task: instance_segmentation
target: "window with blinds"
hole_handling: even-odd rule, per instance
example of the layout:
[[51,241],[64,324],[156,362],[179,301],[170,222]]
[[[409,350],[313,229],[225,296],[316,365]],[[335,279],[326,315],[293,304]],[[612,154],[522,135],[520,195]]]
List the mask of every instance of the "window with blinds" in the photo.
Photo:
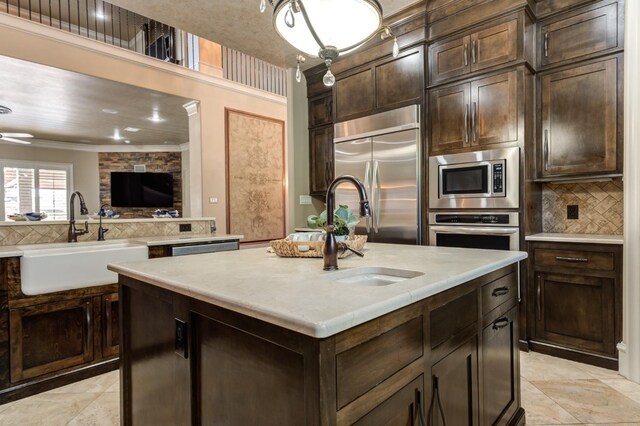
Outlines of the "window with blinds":
[[37,163],[30,163],[14,161],[0,161],[0,171],[3,183],[0,200],[0,217],[7,221],[11,215],[33,212],[43,212],[47,214],[46,220],[68,220],[68,214],[67,201],[71,191],[71,176],[72,166],[67,164]]

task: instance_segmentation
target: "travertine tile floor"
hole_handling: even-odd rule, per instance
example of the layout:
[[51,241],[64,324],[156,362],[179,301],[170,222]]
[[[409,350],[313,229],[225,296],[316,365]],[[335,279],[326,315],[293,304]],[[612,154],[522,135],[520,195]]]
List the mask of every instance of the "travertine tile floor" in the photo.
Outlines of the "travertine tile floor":
[[[630,382],[612,371],[534,353],[521,353],[522,397],[527,416],[527,424],[544,425],[578,424],[595,425],[640,426],[640,385]],[[43,426],[73,425],[92,426],[111,426],[119,424],[119,394],[118,371],[102,375],[15,402],[0,406],[0,426]]]

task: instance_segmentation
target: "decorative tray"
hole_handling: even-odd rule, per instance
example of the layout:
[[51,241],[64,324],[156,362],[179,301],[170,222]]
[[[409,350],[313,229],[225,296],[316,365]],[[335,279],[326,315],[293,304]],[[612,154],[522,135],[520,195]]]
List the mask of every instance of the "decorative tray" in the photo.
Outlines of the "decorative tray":
[[[317,258],[323,258],[323,251],[324,241],[293,241],[285,239],[271,241],[271,246],[274,252],[280,257],[294,257]],[[367,240],[367,235],[356,235],[345,241],[349,246],[357,250],[362,250]],[[354,254],[350,251],[347,250],[339,254],[339,258],[344,258]]]

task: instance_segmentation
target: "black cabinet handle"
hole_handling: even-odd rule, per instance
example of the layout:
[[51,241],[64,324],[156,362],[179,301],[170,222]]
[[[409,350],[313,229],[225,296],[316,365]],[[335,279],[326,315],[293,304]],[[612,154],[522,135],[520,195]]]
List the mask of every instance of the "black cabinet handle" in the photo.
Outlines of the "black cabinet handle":
[[85,304],[85,315],[86,329],[87,327],[85,338],[85,353],[89,352],[91,344],[93,332],[92,322],[91,318],[92,314],[92,309],[91,302],[87,301]]
[[537,275],[537,291],[536,312],[536,316],[538,321],[541,321],[541,312],[542,296],[541,279],[541,275]]
[[443,411],[439,393],[439,378],[437,375],[433,375],[432,396],[428,414],[428,425],[432,425],[436,423],[433,420],[433,414],[436,409],[440,412],[440,416],[442,420],[442,426],[446,426],[446,421],[445,416]]
[[[424,415],[422,405],[422,401],[421,392],[418,388],[415,390],[415,408],[416,406],[415,414],[412,413],[412,426],[427,426]],[[414,404],[410,405],[414,406]]]
[[493,297],[497,297],[505,295],[509,293],[509,288],[507,287],[498,287],[492,291],[492,295]]
[[510,321],[507,318],[503,317],[504,318],[500,318],[493,323],[493,329],[496,330],[504,328],[509,325]]
[[556,256],[556,260],[560,261],[576,263],[585,263],[589,261],[588,258],[578,258],[572,257]]

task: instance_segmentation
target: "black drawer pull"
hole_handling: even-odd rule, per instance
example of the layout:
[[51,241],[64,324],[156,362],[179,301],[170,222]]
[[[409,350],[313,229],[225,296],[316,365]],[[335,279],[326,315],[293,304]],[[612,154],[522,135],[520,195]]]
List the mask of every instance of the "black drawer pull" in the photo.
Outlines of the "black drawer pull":
[[493,297],[497,297],[505,295],[509,293],[509,288],[507,287],[499,287],[495,289],[491,293]]
[[584,263],[588,262],[588,258],[565,257],[563,257],[565,256],[556,256],[556,260],[560,261],[576,263]]
[[503,317],[495,321],[492,328],[495,330],[501,329],[509,325],[510,321],[506,318]]

